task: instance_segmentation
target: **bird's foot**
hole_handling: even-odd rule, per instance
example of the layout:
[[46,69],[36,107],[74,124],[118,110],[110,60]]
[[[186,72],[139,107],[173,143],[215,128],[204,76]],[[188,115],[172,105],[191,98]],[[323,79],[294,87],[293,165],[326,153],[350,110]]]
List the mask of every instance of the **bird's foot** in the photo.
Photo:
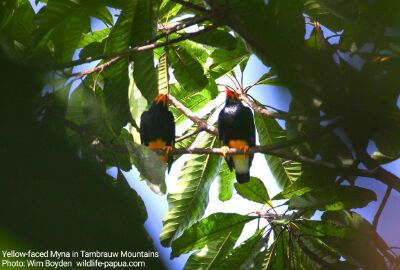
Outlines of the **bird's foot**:
[[241,146],[240,149],[241,150],[243,151],[246,158],[249,156],[249,146],[247,145],[243,145],[245,146]]
[[164,145],[163,150],[167,152],[166,153],[168,156],[169,154],[173,149],[173,147],[171,146],[165,146]]
[[222,155],[225,157],[223,158],[227,158],[228,153],[230,148],[227,146],[222,146],[221,149]]

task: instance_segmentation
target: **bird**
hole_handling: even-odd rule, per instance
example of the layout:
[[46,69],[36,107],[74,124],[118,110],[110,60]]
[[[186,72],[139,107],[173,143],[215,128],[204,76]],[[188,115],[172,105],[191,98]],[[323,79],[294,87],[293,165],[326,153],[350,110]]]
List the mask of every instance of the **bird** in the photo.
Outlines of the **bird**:
[[[226,100],[225,105],[218,115],[218,125],[219,139],[221,142],[221,150],[230,170],[235,169],[236,177],[239,184],[249,182],[250,178],[250,174],[249,172],[253,158],[253,154],[248,154],[249,147],[255,146],[255,130],[254,117],[251,109],[243,105],[239,98],[239,95],[234,91],[226,87],[225,91],[226,93]],[[235,148],[243,150],[246,153],[242,155],[234,155],[230,156],[228,154],[230,148]]]
[[167,163],[169,173],[172,165],[173,157],[169,153],[172,149],[175,143],[175,123],[173,115],[168,109],[169,99],[167,94],[158,94],[155,98],[149,110],[143,112],[141,116],[140,127],[140,132],[141,144],[146,146],[151,150],[160,149],[165,150],[167,154],[159,155],[163,162]]

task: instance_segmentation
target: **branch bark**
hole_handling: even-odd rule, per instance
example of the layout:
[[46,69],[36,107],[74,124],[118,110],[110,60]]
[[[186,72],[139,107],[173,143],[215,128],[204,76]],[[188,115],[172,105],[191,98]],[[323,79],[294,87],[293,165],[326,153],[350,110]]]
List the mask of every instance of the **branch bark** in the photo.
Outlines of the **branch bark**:
[[365,152],[358,152],[357,155],[360,161],[364,164],[366,168],[371,170],[372,168],[374,171],[374,176],[372,176],[388,186],[399,192],[400,192],[400,178],[388,171],[381,167],[379,163],[374,160]]
[[171,95],[169,95],[169,102],[193,122],[201,129],[208,132],[209,133],[217,136],[218,134],[218,129],[213,126],[210,125],[206,122],[197,116]]
[[[249,148],[248,154],[260,153],[267,154],[279,157],[287,160],[296,161],[317,166],[321,167],[341,173],[351,175],[369,177],[375,177],[375,170],[363,170],[351,167],[343,166],[328,162],[313,159],[305,156],[286,153],[277,149],[283,147],[279,144],[271,144],[273,145],[261,146],[257,146]],[[222,148],[174,148],[167,154],[171,155],[192,154],[201,154],[218,155],[222,155]],[[234,148],[230,148],[227,154],[230,155],[240,155],[247,154],[243,150]],[[166,151],[161,149],[155,149],[154,151],[159,154],[166,154]]]
[[383,211],[390,196],[392,189],[392,188],[388,186],[384,196],[377,212],[374,218],[373,222],[373,226],[376,231],[379,221],[381,215]]

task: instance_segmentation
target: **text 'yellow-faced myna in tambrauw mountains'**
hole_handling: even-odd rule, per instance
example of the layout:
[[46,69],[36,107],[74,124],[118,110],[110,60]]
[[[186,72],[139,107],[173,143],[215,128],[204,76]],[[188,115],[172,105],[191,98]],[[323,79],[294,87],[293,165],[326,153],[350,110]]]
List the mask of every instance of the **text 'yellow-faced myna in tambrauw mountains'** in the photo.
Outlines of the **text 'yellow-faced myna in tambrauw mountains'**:
[[226,87],[226,102],[224,107],[219,114],[218,121],[219,136],[221,143],[224,156],[230,170],[235,169],[236,178],[239,183],[244,183],[249,181],[250,177],[249,171],[253,158],[253,154],[234,155],[230,156],[226,154],[229,148],[237,148],[246,151],[251,147],[255,146],[255,127],[253,113],[249,108],[243,105],[239,98],[238,94]]
[[[140,131],[141,143],[151,149],[162,149],[167,151],[167,153],[172,150],[175,142],[175,124],[173,115],[168,109],[169,100],[167,94],[159,94],[155,99],[152,104],[149,110],[144,112],[141,116]],[[170,155],[159,155],[163,161],[168,163],[168,171],[169,173],[174,158]]]

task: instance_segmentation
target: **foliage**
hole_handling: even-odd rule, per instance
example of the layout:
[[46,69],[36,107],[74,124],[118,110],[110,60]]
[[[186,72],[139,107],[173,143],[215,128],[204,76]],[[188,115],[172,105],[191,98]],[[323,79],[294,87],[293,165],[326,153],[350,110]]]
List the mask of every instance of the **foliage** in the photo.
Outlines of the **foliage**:
[[[126,171],[135,166],[152,189],[160,193],[168,192],[169,210],[163,220],[161,243],[172,248],[172,257],[193,251],[184,269],[398,269],[399,258],[377,234],[376,228],[352,210],[364,207],[377,199],[374,191],[352,185],[358,177],[368,175],[400,192],[400,179],[379,166],[400,158],[400,112],[398,102],[400,91],[400,22],[400,2],[393,0],[380,1],[276,0],[230,0],[181,1],[167,0],[103,1],[83,0],[55,0],[39,1],[43,6],[36,14],[28,0],[0,1],[0,51],[12,64],[32,67],[43,80],[30,98],[37,103],[36,121],[63,136],[81,161],[95,164],[103,173],[97,181],[103,181],[106,168],[117,167],[123,196],[131,196],[138,205],[138,196],[124,184],[122,170]],[[194,113],[207,108],[210,120],[217,112],[218,84],[225,75],[232,79],[243,101],[254,109],[259,144],[273,146],[263,156],[282,191],[271,199],[263,182],[254,176],[248,184],[234,183],[234,175],[218,155],[192,153],[181,169],[177,180],[171,190],[166,190],[163,165],[156,154],[139,145],[137,130],[141,113],[152,101],[158,92],[169,92],[184,107]],[[253,84],[285,87],[291,94],[289,112],[273,111],[248,94],[253,85],[244,88],[237,75],[239,69],[244,72],[250,55],[255,55],[271,70]],[[230,200],[234,191],[246,199],[259,203],[263,210],[244,216],[233,213],[217,213],[204,217],[210,185],[218,177],[220,182],[220,201]],[[179,143],[179,147],[218,148],[218,137],[203,130],[197,122],[183,131],[182,135],[194,134]],[[245,224],[257,218],[266,220],[268,224],[242,243],[237,243]],[[192,117],[178,106],[170,107],[178,126]],[[88,62],[96,69],[79,74],[75,67]],[[92,31],[93,17],[104,25],[104,29]],[[283,213],[274,208],[282,200],[288,211]],[[372,140],[377,147],[371,156],[367,147]],[[312,215],[318,210],[323,212],[320,219]],[[81,79],[72,85],[71,78]],[[284,128],[277,120],[284,120]],[[256,96],[263,96],[262,89]]]

